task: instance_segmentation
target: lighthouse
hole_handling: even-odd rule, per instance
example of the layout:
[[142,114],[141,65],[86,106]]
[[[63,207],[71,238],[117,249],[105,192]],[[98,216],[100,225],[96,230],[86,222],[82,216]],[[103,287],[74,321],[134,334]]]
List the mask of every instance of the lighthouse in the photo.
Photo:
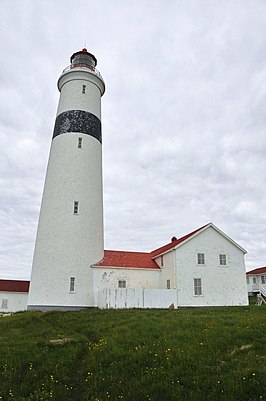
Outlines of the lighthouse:
[[53,309],[80,309],[95,306],[91,265],[96,263],[102,259],[104,251],[103,242],[103,205],[102,160],[101,107],[101,97],[105,91],[105,85],[100,73],[96,69],[97,61],[94,55],[84,49],[73,54],[70,59],[71,64],[62,73],[58,81],[58,87],[60,94],[45,182],[36,239],[33,261],[28,303],[28,309],[46,310]]

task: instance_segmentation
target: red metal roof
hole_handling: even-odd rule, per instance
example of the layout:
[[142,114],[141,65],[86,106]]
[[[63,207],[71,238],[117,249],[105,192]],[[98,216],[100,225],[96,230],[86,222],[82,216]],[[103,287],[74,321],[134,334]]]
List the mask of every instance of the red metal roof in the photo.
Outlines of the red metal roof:
[[151,253],[139,252],[124,251],[108,250],[104,250],[104,258],[93,266],[114,267],[120,267],[125,268],[125,267],[154,269],[158,269],[160,267],[156,263],[151,257]]
[[247,275],[252,274],[253,274],[253,275],[266,273],[266,267],[259,267],[261,268],[257,268],[250,271],[246,273]]
[[180,238],[175,240],[170,243],[163,246],[149,253],[145,252],[118,251],[114,250],[104,250],[104,258],[99,262],[93,266],[106,267],[119,267],[123,268],[127,267],[140,268],[156,269],[160,268],[157,264],[153,259],[157,256],[163,253],[181,243],[212,223],[209,223]]
[[29,287],[30,281],[12,280],[2,280],[4,279],[0,280],[0,291],[17,292],[27,292],[29,291]]
[[204,228],[211,224],[212,223],[209,223],[193,231],[188,234],[165,245],[157,249],[156,249],[151,252],[152,258],[153,258],[173,248],[189,238]]

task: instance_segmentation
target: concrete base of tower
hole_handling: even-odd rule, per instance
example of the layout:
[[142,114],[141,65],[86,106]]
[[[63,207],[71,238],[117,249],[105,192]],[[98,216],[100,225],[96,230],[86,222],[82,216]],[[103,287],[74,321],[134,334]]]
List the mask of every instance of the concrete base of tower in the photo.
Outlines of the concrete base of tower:
[[40,311],[44,312],[52,310],[67,311],[76,311],[90,309],[94,308],[96,307],[82,306],[70,306],[44,305],[28,305],[27,308],[28,311]]

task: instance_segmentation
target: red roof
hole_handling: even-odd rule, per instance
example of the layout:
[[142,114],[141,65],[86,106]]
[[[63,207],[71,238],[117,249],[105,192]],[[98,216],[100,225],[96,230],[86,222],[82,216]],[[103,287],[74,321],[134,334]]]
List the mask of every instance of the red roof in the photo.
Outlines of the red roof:
[[178,245],[194,235],[195,234],[204,228],[211,224],[212,223],[209,223],[193,231],[186,235],[167,244],[159,248],[154,250],[151,252],[152,258],[153,258],[173,248],[177,245]]
[[182,237],[173,241],[172,242],[157,249],[149,253],[145,252],[118,251],[114,250],[104,250],[104,258],[99,262],[93,265],[95,266],[104,267],[117,267],[126,268],[124,267],[156,269],[160,268],[157,264],[153,259],[157,256],[163,253],[181,243],[212,223],[207,224]]
[[125,267],[154,269],[158,269],[160,267],[156,263],[151,257],[151,253],[139,252],[120,251],[112,250],[104,250],[104,258],[93,266],[112,267],[121,267],[125,268]]
[[0,291],[17,292],[29,292],[29,287],[30,281],[12,280],[2,280],[4,279],[0,280]]
[[254,275],[259,274],[261,274],[266,273],[266,267],[259,267],[261,268],[257,268],[250,271],[246,273],[247,275],[250,274],[256,274]]

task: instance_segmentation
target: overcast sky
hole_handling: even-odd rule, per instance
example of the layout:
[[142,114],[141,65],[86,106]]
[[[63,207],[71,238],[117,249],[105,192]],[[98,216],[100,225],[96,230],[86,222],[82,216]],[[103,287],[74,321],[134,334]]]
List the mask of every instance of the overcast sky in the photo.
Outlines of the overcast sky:
[[98,59],[98,67],[107,85],[102,101],[104,175],[105,249],[150,251],[168,242],[173,235],[179,237],[211,221],[249,252],[246,257],[247,270],[266,264],[266,0],[258,0],[133,0],[0,0],[0,40],[1,48],[0,81],[0,278],[14,278],[29,279],[42,193],[58,99],[57,80],[62,71],[69,63],[69,56],[86,46]]

